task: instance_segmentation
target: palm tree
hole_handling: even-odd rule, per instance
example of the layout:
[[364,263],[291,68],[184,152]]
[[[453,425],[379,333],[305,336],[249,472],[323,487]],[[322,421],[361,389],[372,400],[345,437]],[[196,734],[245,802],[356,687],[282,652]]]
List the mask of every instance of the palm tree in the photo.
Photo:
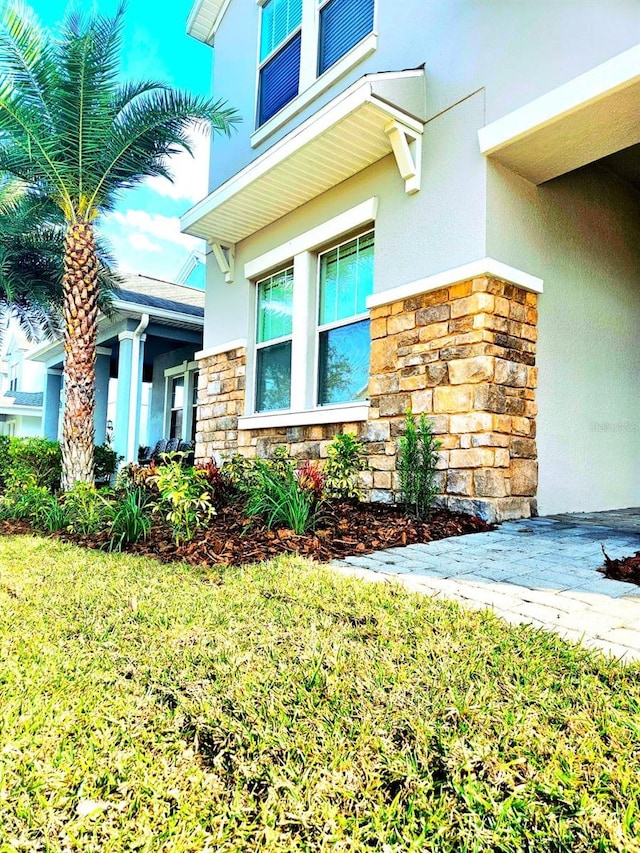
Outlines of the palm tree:
[[98,263],[94,226],[100,214],[113,209],[123,190],[139,185],[146,177],[163,176],[172,179],[167,157],[181,150],[190,150],[191,127],[228,133],[238,116],[221,103],[175,91],[153,80],[123,85],[118,81],[118,59],[122,43],[124,4],[113,17],[72,12],[67,17],[57,38],[41,29],[32,13],[16,2],[7,6],[0,19],[0,171],[10,172],[60,208],[65,223],[63,289],[65,411],[63,423],[63,488],[69,489],[77,482],[93,479],[93,414],[95,403],[95,355],[98,301]]
[[[0,174],[0,344],[3,330],[13,316],[31,341],[62,334],[62,283],[64,267],[64,224],[60,210],[49,202],[33,194],[24,183],[9,176]],[[118,292],[120,281],[111,268],[111,262],[105,247],[99,246],[99,308],[105,314],[111,311],[112,296]]]

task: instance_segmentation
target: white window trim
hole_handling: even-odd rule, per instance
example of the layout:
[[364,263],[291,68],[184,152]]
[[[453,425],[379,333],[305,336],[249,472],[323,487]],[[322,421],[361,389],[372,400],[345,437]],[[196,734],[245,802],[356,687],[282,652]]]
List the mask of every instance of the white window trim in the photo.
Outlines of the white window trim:
[[376,221],[379,199],[374,196],[271,250],[246,263],[244,267],[244,275],[246,279],[255,280],[283,265],[302,253],[316,250],[352,231]]
[[[318,301],[318,250],[329,251],[337,245],[346,234],[357,229],[374,230],[378,204],[378,197],[373,197],[245,264],[245,277],[253,283],[252,311],[253,332],[246,342],[247,362],[247,381],[245,395],[245,415],[238,420],[238,430],[286,426],[355,422],[368,420],[369,402],[363,401],[321,406],[317,405],[318,364],[317,339],[319,326],[316,318],[310,323]],[[294,268],[291,385],[291,409],[255,413],[256,375],[256,284],[259,279],[293,261]],[[368,317],[364,312],[351,318],[347,322],[356,322]],[[346,320],[336,324],[346,324]]]
[[238,419],[238,429],[243,430],[279,427],[349,423],[353,423],[368,420],[369,402],[358,402],[336,406],[324,406],[312,410],[263,413],[245,416]]
[[[250,139],[251,146],[255,148],[323,93],[355,66],[377,50],[378,33],[376,29],[378,8],[375,1],[374,6],[373,30],[354,46],[341,58],[320,75],[317,73],[320,11],[318,0],[303,0],[302,17],[299,94],[263,124],[256,128]],[[260,12],[259,36],[258,40],[255,108],[256,124],[259,119],[259,94],[260,68],[276,53],[275,49],[264,61],[260,62],[260,33],[262,16]],[[256,0],[260,8],[265,5],[266,0]],[[282,44],[292,37],[293,32]]]
[[193,411],[193,407],[191,403],[193,390],[194,376],[199,370],[198,361],[189,361],[185,360],[181,364],[164,370],[165,383],[164,422],[164,437],[169,436],[171,419],[171,400],[172,380],[180,376],[184,376],[184,397],[182,427],[180,439],[184,441],[190,440]]

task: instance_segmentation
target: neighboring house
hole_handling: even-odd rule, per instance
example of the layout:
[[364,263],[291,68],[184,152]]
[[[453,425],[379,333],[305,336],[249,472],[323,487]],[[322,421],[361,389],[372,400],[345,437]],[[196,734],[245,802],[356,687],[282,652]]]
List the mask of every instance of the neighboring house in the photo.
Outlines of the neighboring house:
[[[125,275],[122,288],[113,304],[113,315],[99,317],[96,371],[95,442],[100,445],[109,437],[115,450],[127,461],[137,461],[139,446],[152,445],[162,438],[180,438],[185,441],[193,440],[195,433],[195,398],[197,386],[198,367],[193,355],[202,347],[204,293],[194,288],[138,275]],[[29,356],[46,366],[43,408],[43,434],[50,438],[60,437],[62,424],[62,378],[63,346],[61,341],[53,341],[38,347]]]
[[27,359],[27,353],[32,347],[15,322],[11,322],[3,334],[2,346],[0,350],[0,435],[7,435],[19,437],[32,437],[41,435],[42,407],[43,366]]
[[373,500],[391,500],[398,492],[397,441],[408,407],[433,419],[441,441],[439,486],[447,504],[491,519],[640,505],[640,4],[617,0],[608,3],[412,0],[197,0],[187,24],[192,36],[215,47],[215,93],[240,111],[240,132],[213,141],[211,193],[182,217],[183,230],[209,242],[204,349],[198,356],[200,383],[196,456],[202,458],[234,450],[261,455],[282,443],[295,455],[321,456],[336,431],[356,431],[365,443],[371,466],[368,485]]

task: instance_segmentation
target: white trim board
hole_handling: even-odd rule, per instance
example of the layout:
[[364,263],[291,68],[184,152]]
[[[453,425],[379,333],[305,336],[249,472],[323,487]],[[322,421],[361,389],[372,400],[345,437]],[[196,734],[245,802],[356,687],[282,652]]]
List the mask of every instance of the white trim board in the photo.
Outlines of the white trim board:
[[622,53],[480,129],[477,136],[482,154],[495,160],[535,184],[540,184],[640,142],[640,45]]
[[367,308],[373,308],[442,288],[471,279],[486,276],[490,276],[515,285],[525,290],[537,293],[543,293],[543,280],[537,277],[488,257],[384,291],[372,294],[367,300]]
[[364,421],[368,420],[369,402],[333,407],[321,407],[309,410],[294,412],[272,412],[240,417],[238,421],[238,429],[243,430],[295,426],[310,426],[328,424],[338,424]]
[[376,218],[378,209],[378,198],[374,196],[313,228],[301,234],[281,245],[246,263],[244,267],[244,274],[246,279],[253,280],[304,252],[315,250],[350,231],[374,222]]
[[237,339],[210,347],[195,353],[194,360],[199,361],[203,359],[228,352],[235,349],[247,348],[247,338]]

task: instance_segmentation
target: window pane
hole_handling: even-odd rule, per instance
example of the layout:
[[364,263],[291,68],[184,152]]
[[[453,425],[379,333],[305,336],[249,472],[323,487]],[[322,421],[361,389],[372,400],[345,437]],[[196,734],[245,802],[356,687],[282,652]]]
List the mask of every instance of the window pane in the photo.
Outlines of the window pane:
[[347,243],[321,256],[320,271],[320,299],[319,324],[323,325],[339,321],[366,311],[366,298],[373,292],[373,256],[374,234],[370,233]]
[[374,0],[332,0],[320,10],[320,28],[318,73],[321,74],[343,56],[363,38],[373,30],[374,6]]
[[320,333],[319,350],[319,405],[323,405],[367,399],[368,393],[370,341],[369,319]]
[[182,433],[183,413],[182,409],[176,409],[171,411],[170,428],[170,432],[169,439],[182,438]]
[[172,392],[172,399],[171,408],[174,409],[178,408],[182,409],[184,402],[184,376],[173,379]]
[[292,331],[293,283],[293,269],[291,268],[258,283],[258,317],[257,342],[261,343],[290,335]]
[[297,28],[301,25],[302,15],[302,0],[270,0],[262,8],[260,50],[260,63]]
[[256,412],[284,409],[290,408],[291,378],[291,341],[280,343],[257,350],[256,383]]
[[260,72],[258,118],[258,124],[261,125],[274,115],[298,94],[299,88],[301,36],[299,32],[271,59],[264,66]]

